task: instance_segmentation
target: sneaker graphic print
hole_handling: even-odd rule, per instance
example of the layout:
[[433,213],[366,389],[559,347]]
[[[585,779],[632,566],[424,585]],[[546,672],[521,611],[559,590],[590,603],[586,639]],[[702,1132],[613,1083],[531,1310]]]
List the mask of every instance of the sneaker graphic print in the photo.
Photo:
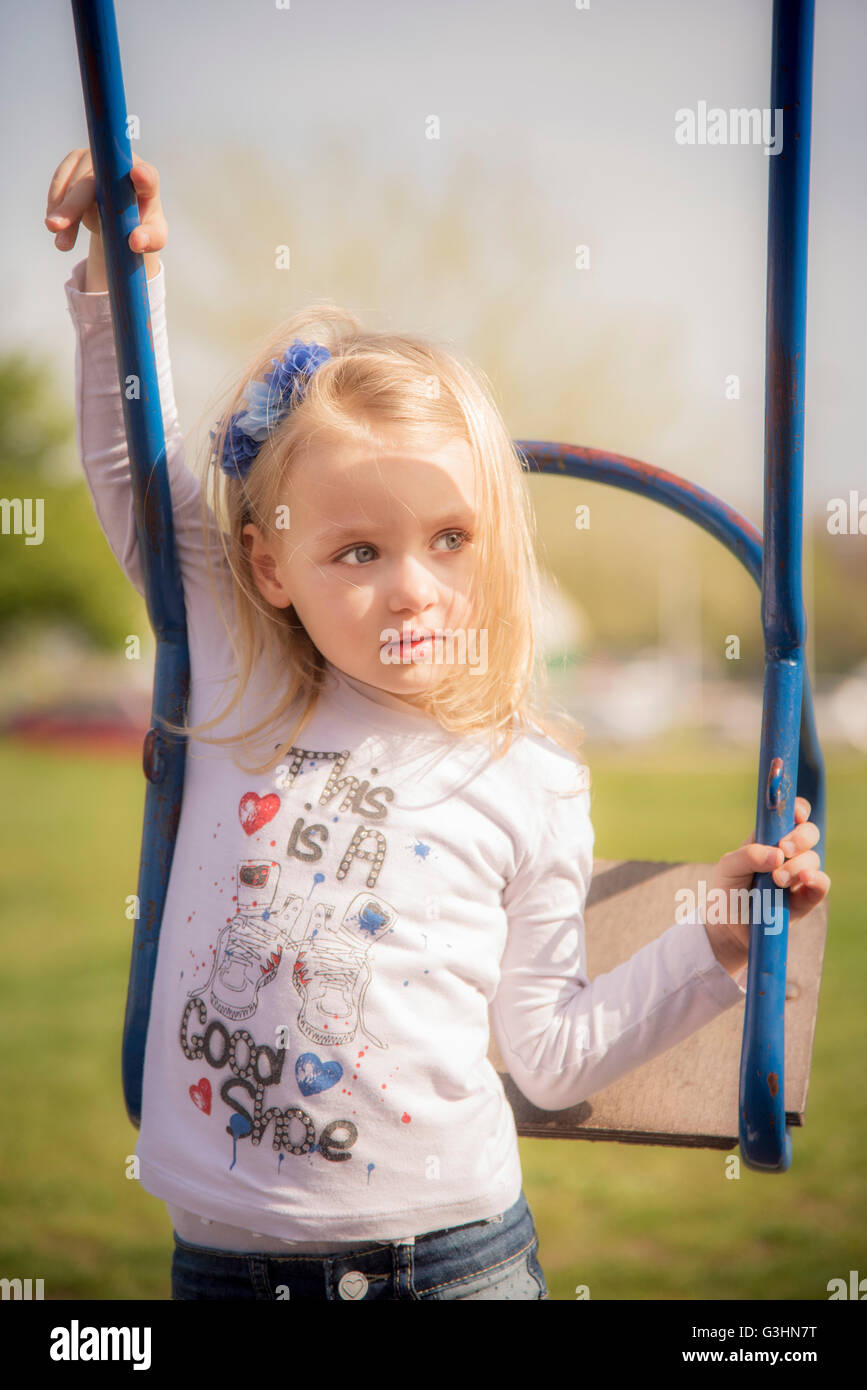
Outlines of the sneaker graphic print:
[[298,1028],[315,1043],[336,1045],[353,1042],[359,1027],[376,1046],[387,1050],[387,1045],[372,1035],[363,1022],[363,1002],[372,974],[368,958],[369,948],[392,928],[397,913],[380,898],[367,891],[355,895],[339,925],[332,922],[332,907],[319,903],[311,916],[312,930],[299,949],[293,972],[293,984],[303,1000],[298,1019]]
[[223,1016],[235,1021],[251,1017],[256,1011],[259,991],[276,977],[284,949],[291,944],[293,930],[303,906],[303,899],[297,895],[288,896],[279,913],[271,913],[280,877],[280,865],[274,861],[242,861],[237,867],[237,909],[235,917],[220,932],[210,978],[204,988],[193,992],[205,994],[210,989],[210,1001]]
[[[248,1020],[256,1011],[260,991],[276,979],[286,948],[299,946],[291,977],[302,1003],[297,1022],[300,1030],[315,1043],[336,1045],[353,1042],[359,1027],[374,1044],[386,1051],[388,1046],[369,1032],[363,1020],[363,1002],[372,974],[367,955],[372,945],[392,929],[398,914],[378,896],[366,890],[353,897],[339,925],[333,921],[334,906],[322,901],[307,905],[301,895],[289,894],[279,909],[274,908],[280,876],[280,864],[270,860],[249,860],[237,864],[237,912],[219,934],[211,974],[204,986],[190,992],[192,996],[208,995],[213,1008],[232,1021]],[[306,906],[307,916],[302,928],[298,920]]]

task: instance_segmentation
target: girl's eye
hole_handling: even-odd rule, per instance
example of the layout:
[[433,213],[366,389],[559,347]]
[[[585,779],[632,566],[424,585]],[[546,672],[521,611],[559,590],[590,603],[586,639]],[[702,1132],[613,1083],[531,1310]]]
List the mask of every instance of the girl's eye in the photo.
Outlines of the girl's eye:
[[[364,551],[372,551],[375,555],[375,547],[365,544],[353,547],[336,558],[338,562],[353,563],[362,566],[365,562],[359,561],[349,562],[348,557]],[[468,542],[471,538],[468,532],[459,529],[443,532],[437,539],[460,537],[464,542]],[[463,548],[462,546],[449,546],[448,549],[454,553]]]
[[[463,541],[468,541],[469,537],[466,531],[443,531],[443,534],[438,537],[439,541],[443,541],[443,539],[449,539],[456,535]],[[461,546],[451,545],[446,548],[452,550],[459,550]]]
[[[349,562],[349,557],[356,554],[360,551],[372,551],[373,547],[366,545],[361,545],[355,547],[338,557],[338,562],[346,563]],[[360,565],[363,562],[353,562]]]

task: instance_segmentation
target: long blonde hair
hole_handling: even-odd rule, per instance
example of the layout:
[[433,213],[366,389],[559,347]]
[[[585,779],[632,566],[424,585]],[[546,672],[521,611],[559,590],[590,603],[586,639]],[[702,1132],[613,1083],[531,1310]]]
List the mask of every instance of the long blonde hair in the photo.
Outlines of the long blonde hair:
[[[445,730],[471,735],[488,730],[492,758],[503,757],[518,730],[542,732],[584,764],[579,752],[584,730],[565,711],[552,715],[547,700],[547,675],[534,641],[533,606],[540,603],[535,516],[521,461],[497,407],[486,374],[442,345],[405,334],[366,331],[351,313],[329,303],[298,310],[268,337],[224,402],[201,488],[203,530],[211,585],[215,588],[210,533],[216,528],[225,562],[233,577],[234,614],[226,626],[237,662],[237,688],[231,702],[215,717],[195,725],[167,723],[167,728],[215,745],[239,744],[279,724],[282,741],[264,762],[246,764],[233,752],[238,767],[259,775],[281,763],[313,715],[326,680],[325,659],[293,612],[270,605],[257,590],[242,528],[252,521],[267,539],[278,543],[277,520],[295,460],[319,432],[376,445],[393,430],[417,442],[463,437],[469,444],[475,460],[477,517],[473,553],[476,563],[469,621],[491,637],[487,670],[468,679],[460,664],[446,670],[434,687],[413,697],[413,707],[435,718]],[[244,409],[245,390],[251,381],[261,380],[296,337],[328,348],[331,355],[306,382],[303,397],[270,433],[243,478],[225,474],[219,463],[232,415]],[[225,719],[241,702],[255,666],[267,660],[275,699],[273,713],[235,737],[208,737],[203,733]],[[291,733],[285,734],[287,714],[297,703],[300,713]],[[534,676],[546,696],[541,705],[533,691]]]

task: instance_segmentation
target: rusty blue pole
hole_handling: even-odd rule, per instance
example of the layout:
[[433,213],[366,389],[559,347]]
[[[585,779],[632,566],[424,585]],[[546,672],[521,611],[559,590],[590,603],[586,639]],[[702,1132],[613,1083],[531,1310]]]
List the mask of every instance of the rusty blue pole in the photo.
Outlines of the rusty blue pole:
[[165,457],[165,440],[151,330],[149,301],[144,258],[129,248],[128,237],[139,221],[137,199],[130,176],[132,162],[116,22],[112,0],[71,0],[104,250],[128,446],[136,528],[149,618],[157,641],[151,726],[144,743],[143,764],[147,781],[138,888],[138,915],[135,921],[122,1050],[122,1073],[125,1101],[131,1123],[140,1125],[144,1058],[160,929],[182,798],[187,741],[164,730],[164,717],[183,723],[189,688],[189,662],[184,595],[175,552],[171,495]]
[[[803,691],[805,620],[802,598],[802,541],[806,311],[814,0],[775,0],[773,12],[771,110],[783,113],[782,150],[770,157],[768,219],[762,618],[765,646],[765,681],[757,801],[756,840],[771,845],[793,830]],[[771,872],[757,875],[751,926],[748,981],[740,1077],[739,1133],[742,1157],[749,1167],[766,1172],[783,1172],[791,1165],[792,1147],[784,1110],[784,1014],[790,891],[776,889]],[[778,898],[774,911],[765,912],[766,890],[768,907]]]

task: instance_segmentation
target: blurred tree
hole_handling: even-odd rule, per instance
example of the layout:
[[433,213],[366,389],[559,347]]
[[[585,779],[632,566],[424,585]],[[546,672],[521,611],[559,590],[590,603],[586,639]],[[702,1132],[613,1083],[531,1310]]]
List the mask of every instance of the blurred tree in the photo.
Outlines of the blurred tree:
[[72,422],[69,412],[58,406],[56,396],[46,378],[46,370],[35,361],[29,361],[22,352],[12,352],[0,358],[0,459],[4,466],[19,466],[30,474],[37,473],[41,478],[56,471],[58,451],[68,443]]
[[847,673],[867,660],[867,544],[861,534],[829,535],[826,514],[815,521],[812,528],[815,579],[814,584],[817,666],[820,672],[839,674]]
[[17,351],[0,358],[0,499],[42,499],[44,532],[41,544],[26,544],[24,534],[13,534],[11,513],[6,532],[0,536],[0,642],[8,648],[22,632],[64,624],[75,629],[98,649],[120,651],[127,633],[148,633],[146,607],[119,567],[101,531],[86,482],[80,477],[70,480],[63,464],[74,447],[74,418],[69,408],[57,404],[59,394],[46,367]]

